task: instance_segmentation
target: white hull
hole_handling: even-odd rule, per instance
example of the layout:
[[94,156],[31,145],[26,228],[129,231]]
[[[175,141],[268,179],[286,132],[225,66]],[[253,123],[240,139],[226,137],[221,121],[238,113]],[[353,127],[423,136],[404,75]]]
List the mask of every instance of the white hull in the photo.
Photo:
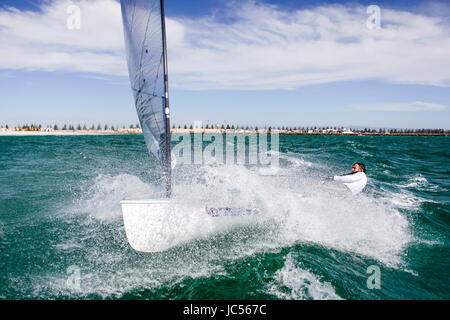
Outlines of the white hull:
[[177,208],[175,203],[171,201],[162,199],[156,199],[154,200],[125,200],[121,202],[123,216],[125,229],[128,241],[132,248],[138,251],[145,252],[156,252],[163,251],[181,242],[179,236],[181,229],[183,217]]
[[194,205],[185,203],[180,203],[165,199],[153,199],[151,200],[127,200],[121,201],[125,230],[128,241],[130,245],[134,250],[142,252],[160,252],[194,239],[204,237],[218,231],[223,231],[237,224],[255,222],[255,218],[250,216],[244,217],[226,217],[214,218],[208,215],[205,210],[205,206]]

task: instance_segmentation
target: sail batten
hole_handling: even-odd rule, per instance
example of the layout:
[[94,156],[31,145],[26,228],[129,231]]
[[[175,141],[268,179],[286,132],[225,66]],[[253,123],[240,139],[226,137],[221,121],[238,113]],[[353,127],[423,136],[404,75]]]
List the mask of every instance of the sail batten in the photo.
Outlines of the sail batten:
[[[149,153],[154,156],[163,167],[170,183],[170,129],[168,109],[167,56],[166,51],[164,6],[162,0],[121,0],[121,5],[129,75],[137,113]],[[169,194],[170,184],[167,188]]]

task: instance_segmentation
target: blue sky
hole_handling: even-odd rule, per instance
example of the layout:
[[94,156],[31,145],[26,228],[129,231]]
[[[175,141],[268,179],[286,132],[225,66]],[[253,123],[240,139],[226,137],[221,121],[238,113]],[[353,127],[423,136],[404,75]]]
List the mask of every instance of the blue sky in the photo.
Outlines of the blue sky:
[[[195,122],[265,126],[352,126],[450,129],[450,31],[449,20],[450,6],[444,3],[424,1],[353,1],[349,2],[323,1],[237,1],[207,0],[175,1],[165,0],[168,29],[169,73],[172,123],[181,125]],[[15,125],[29,123],[54,124],[106,124],[119,126],[137,123],[126,67],[119,4],[115,0],[65,1],[20,1],[2,0],[0,7],[0,104],[0,124]],[[68,16],[66,9],[71,3],[81,7],[81,30],[68,30],[65,24]],[[381,30],[370,30],[366,27],[367,5],[377,4],[381,11]]]

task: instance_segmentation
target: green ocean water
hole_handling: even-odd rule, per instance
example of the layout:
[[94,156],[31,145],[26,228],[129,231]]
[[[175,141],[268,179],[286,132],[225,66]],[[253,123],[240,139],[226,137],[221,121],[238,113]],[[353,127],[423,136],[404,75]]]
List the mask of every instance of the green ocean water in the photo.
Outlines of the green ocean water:
[[[268,219],[263,223],[240,225],[203,237],[192,236],[190,241],[161,253],[145,254],[134,251],[127,242],[119,202],[125,198],[147,198],[158,192],[159,174],[147,152],[142,136],[64,136],[0,137],[0,299],[450,299],[450,208],[450,139],[446,137],[295,136],[280,136],[280,170],[276,176],[260,176],[257,169],[243,166],[181,166],[174,169],[174,196],[200,202],[213,200],[239,203],[259,203]],[[332,183],[322,183],[316,177],[347,173],[355,161],[366,163],[369,182],[362,195],[353,198],[343,186]],[[372,267],[380,269],[380,288],[370,288],[367,283]],[[73,275],[79,280],[74,286]]]

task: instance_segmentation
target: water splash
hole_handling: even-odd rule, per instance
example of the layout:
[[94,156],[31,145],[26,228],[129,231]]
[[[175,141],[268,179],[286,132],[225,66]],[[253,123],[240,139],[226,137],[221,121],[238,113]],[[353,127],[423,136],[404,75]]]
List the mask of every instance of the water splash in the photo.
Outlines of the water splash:
[[[72,210],[73,218],[79,223],[54,249],[82,262],[83,284],[81,293],[67,291],[65,280],[67,276],[64,269],[58,275],[52,274],[35,278],[35,288],[39,291],[50,283],[52,295],[121,297],[127,293],[143,290],[158,290],[161,286],[173,288],[187,279],[195,279],[225,273],[223,266],[229,261],[234,261],[263,252],[276,252],[299,243],[312,244],[377,260],[381,263],[394,268],[401,264],[405,249],[412,240],[408,219],[400,212],[399,205],[385,199],[395,199],[391,191],[385,190],[380,194],[369,192],[354,198],[344,186],[331,183],[325,184],[313,177],[324,169],[313,163],[283,154],[282,157],[291,165],[281,168],[275,176],[260,175],[258,169],[241,166],[213,166],[177,168],[174,172],[173,201],[183,201],[186,205],[187,240],[179,246],[158,254],[138,254],[131,249],[126,241],[119,202],[125,198],[132,199],[155,198],[160,190],[156,184],[145,182],[133,175],[98,175],[91,184],[84,187]],[[304,270],[293,262],[292,257],[288,256],[284,267],[275,274],[270,291],[281,299],[339,299],[330,284],[324,284],[309,270]],[[188,211],[193,204],[199,205],[260,208],[262,214],[251,219],[237,219],[231,223],[226,223],[206,234],[204,224],[189,227],[189,223],[198,224],[198,215],[211,220],[204,211]]]
[[275,296],[280,299],[293,300],[304,300],[308,299],[319,300],[342,300],[335,292],[333,286],[329,283],[323,282],[310,271],[300,267],[293,258],[292,254],[288,254],[285,258],[285,263],[282,269],[277,271],[272,282],[268,286],[267,292]]

